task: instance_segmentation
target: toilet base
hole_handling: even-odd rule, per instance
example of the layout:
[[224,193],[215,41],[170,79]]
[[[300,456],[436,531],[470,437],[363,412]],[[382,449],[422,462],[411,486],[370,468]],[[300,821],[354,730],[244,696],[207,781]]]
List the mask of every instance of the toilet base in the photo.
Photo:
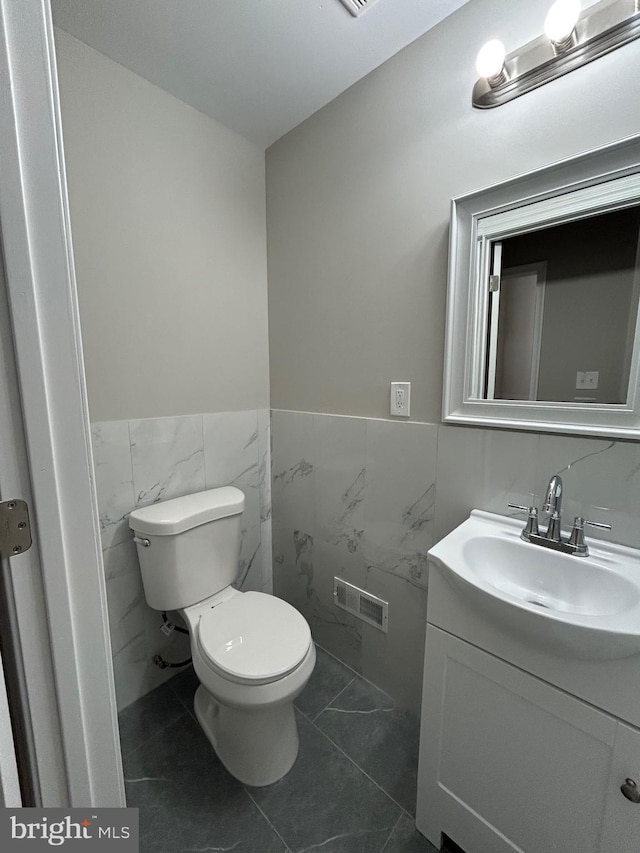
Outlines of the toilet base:
[[244,784],[257,787],[269,785],[281,779],[292,767],[298,754],[299,742],[296,720],[292,701],[249,710],[227,707],[218,701],[200,684],[194,698],[194,708],[197,719],[223,765],[236,778]]

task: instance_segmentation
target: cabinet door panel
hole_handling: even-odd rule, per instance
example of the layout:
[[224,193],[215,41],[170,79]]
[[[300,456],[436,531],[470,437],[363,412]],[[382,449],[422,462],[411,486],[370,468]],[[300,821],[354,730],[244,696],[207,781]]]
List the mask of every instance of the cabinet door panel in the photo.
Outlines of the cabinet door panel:
[[469,853],[505,853],[512,850],[527,853],[601,853],[600,842],[617,721],[559,690],[439,630],[428,625],[419,780],[418,827],[436,845],[442,832],[446,832]]
[[627,778],[634,780],[640,789],[640,732],[620,723],[617,728],[606,808],[602,848],[603,853],[638,853],[640,849],[640,805],[632,802],[625,798],[620,789]]

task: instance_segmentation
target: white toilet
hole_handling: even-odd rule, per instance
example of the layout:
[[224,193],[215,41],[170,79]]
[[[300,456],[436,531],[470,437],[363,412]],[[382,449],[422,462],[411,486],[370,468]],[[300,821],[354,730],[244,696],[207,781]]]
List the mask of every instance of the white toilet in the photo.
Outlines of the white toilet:
[[281,599],[259,592],[242,593],[231,586],[238,573],[240,542],[240,520],[244,507],[244,494],[235,487],[222,487],[147,506],[131,513],[129,522],[137,546],[146,600],[155,610],[178,610],[188,625],[194,669],[200,681],[194,700],[195,715],[223,764],[239,781],[255,787],[274,783],[288,772],[297,757],[299,743],[293,701],[309,680],[317,657],[308,624],[297,610]]

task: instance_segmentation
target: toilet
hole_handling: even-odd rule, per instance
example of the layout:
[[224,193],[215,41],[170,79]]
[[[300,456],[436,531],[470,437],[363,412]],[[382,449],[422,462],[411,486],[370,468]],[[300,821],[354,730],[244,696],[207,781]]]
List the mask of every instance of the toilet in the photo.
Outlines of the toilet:
[[295,608],[277,597],[258,592],[241,592],[231,586],[238,574],[241,532],[240,521],[245,501],[243,492],[232,486],[213,489],[140,508],[131,513],[129,523],[137,547],[146,600],[153,609],[179,612],[189,628],[193,665],[200,683],[194,698],[195,715],[222,763],[239,781],[251,786],[264,786],[276,782],[290,770],[297,756],[299,744],[293,702],[306,684],[315,666],[316,654],[308,623]]

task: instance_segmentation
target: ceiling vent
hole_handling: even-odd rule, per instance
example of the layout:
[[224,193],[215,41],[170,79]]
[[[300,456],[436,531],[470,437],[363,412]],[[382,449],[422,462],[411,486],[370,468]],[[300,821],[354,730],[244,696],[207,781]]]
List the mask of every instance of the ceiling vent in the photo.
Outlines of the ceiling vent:
[[352,16],[356,17],[360,15],[377,2],[377,0],[340,0],[341,4],[349,11]]

